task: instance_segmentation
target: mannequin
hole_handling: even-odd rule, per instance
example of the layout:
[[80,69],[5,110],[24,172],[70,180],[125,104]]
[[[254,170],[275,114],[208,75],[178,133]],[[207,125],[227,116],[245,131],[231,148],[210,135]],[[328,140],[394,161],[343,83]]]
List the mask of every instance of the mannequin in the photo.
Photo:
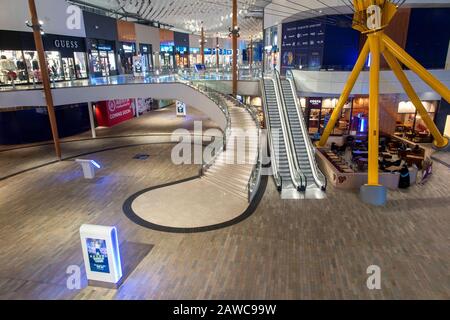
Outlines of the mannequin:
[[15,80],[17,77],[17,69],[16,65],[13,60],[7,59],[7,57],[3,55],[0,58],[0,71],[1,81],[5,83],[9,80]]

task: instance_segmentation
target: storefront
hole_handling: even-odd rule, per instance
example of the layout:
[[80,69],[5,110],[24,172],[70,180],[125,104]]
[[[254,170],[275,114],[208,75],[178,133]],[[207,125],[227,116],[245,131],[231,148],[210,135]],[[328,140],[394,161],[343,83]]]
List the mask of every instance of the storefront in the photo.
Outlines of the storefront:
[[173,43],[162,43],[160,47],[160,66],[163,68],[168,68],[173,69],[175,65],[174,60],[174,48]]
[[96,39],[87,39],[88,54],[89,64],[89,68],[91,76],[96,77],[101,77],[117,75],[117,67],[115,55],[115,42],[111,41]]
[[134,58],[137,54],[137,49],[136,44],[137,38],[135,25],[134,23],[122,20],[117,20],[117,38],[119,42],[119,46],[118,50],[119,56],[119,61],[121,69],[121,73],[126,74],[132,74],[136,72],[134,65]]
[[[37,83],[42,81],[40,67],[32,33],[24,32],[4,31],[0,31],[0,84],[3,85],[11,84],[12,81],[17,84]],[[83,79],[88,77],[88,66],[87,62],[85,41],[83,38],[45,34],[43,37],[43,41],[45,53],[51,80],[56,81],[79,79]]]
[[173,34],[174,44],[175,49],[174,47],[175,53],[174,51],[176,67],[179,68],[188,68],[190,64],[189,57],[189,44],[190,46],[189,38],[189,34],[185,33],[178,32],[174,32]]
[[[47,108],[43,107],[22,107],[18,108],[4,109],[0,112],[0,145],[11,145],[31,143],[46,141],[51,141],[52,135],[48,115]],[[72,136],[89,130],[90,126],[88,107],[88,103],[80,103],[71,105],[55,106],[55,114],[60,138]]]
[[193,66],[201,63],[201,59],[200,48],[192,47],[190,47],[189,50],[189,55],[190,65]]
[[127,42],[121,42],[120,44],[119,51],[119,55],[120,61],[122,68],[124,74],[132,74],[134,70],[133,68],[134,62],[133,57],[137,55],[136,49],[136,45],[135,43]]
[[[404,138],[413,142],[432,142],[432,137],[424,122],[416,110],[412,102],[408,101],[402,100],[403,96],[394,94],[390,95],[380,95],[380,132],[389,135],[395,135]],[[350,135],[367,135],[368,130],[369,104],[369,99],[367,95],[358,95],[349,99],[344,106],[331,135],[335,136]],[[338,101],[339,97],[309,97],[299,99],[302,107],[309,132],[313,136],[320,136],[323,132],[329,121]],[[438,108],[439,101],[421,101],[433,121],[434,121]]]
[[83,79],[88,77],[88,65],[87,61],[85,39],[81,38],[55,35],[44,34],[43,39],[44,47],[51,78],[57,81],[60,80],[64,80]]
[[[398,110],[396,120],[395,135],[405,138],[413,142],[426,143],[432,142],[433,139],[428,128],[425,123],[421,117],[418,113],[411,101],[401,101],[398,105]],[[437,109],[438,101],[421,101],[431,119],[434,121]]]
[[176,64],[178,68],[188,68],[190,63],[189,58],[189,52],[187,47],[186,47],[179,46],[175,47],[175,58]]
[[205,48],[204,51],[205,61],[205,65],[208,67],[214,67],[215,65],[215,61],[216,57],[214,53],[213,55],[213,49],[211,48]]
[[118,74],[118,63],[116,54],[118,50],[116,43],[118,38],[117,27],[117,23],[115,19],[85,11],[83,12],[86,34],[86,44],[88,56],[90,75],[93,77],[98,77],[113,76]]
[[152,45],[150,44],[144,44],[140,43],[139,46],[139,53],[141,57],[141,61],[144,73],[148,72],[153,70],[153,52]]
[[164,69],[173,69],[176,67],[175,56],[175,35],[173,31],[165,29],[160,29],[160,67]]
[[[331,117],[338,100],[338,97],[328,97],[324,98],[320,97],[309,97],[300,99],[301,106],[304,112],[308,130],[310,135],[318,135],[322,134]],[[331,134],[334,135],[346,135],[351,133],[353,124],[356,129],[355,132],[362,132],[358,129],[361,129],[360,120],[365,116],[361,114],[357,114],[358,110],[353,110],[353,101],[349,100],[344,106],[334,129]],[[363,125],[364,129],[367,127]]]

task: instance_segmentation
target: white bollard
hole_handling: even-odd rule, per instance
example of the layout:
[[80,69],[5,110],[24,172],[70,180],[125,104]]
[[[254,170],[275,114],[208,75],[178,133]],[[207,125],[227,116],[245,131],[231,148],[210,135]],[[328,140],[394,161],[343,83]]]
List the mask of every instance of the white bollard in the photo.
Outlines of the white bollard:
[[93,160],[81,159],[77,159],[74,161],[78,163],[81,165],[85,179],[94,179],[95,177],[95,170],[96,168],[99,169],[101,168],[99,164]]

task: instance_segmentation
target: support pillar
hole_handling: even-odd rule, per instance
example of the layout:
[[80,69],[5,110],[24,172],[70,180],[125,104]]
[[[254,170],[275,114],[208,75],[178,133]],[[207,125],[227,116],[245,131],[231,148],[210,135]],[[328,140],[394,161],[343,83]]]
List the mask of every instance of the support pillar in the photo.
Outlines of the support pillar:
[[232,92],[235,97],[237,94],[237,80],[238,74],[237,66],[238,32],[238,19],[237,4],[237,0],[232,0],[233,7],[232,8],[232,47],[233,51],[232,56]]
[[387,200],[387,188],[379,184],[379,167],[378,163],[379,151],[379,93],[380,49],[380,35],[377,31],[368,35],[368,39],[370,47],[371,59],[369,93],[369,118],[368,141],[368,181],[367,185],[362,186],[360,190],[360,195],[362,200],[367,203],[375,205],[384,205]]
[[251,36],[250,40],[249,55],[249,64],[250,70],[252,70],[253,58],[253,40]]
[[44,91],[47,107],[51,129],[55,150],[56,156],[60,161],[62,157],[56,118],[55,114],[53,99],[50,84],[50,80],[44,50],[41,34],[41,28],[37,14],[36,6],[34,0],[28,0],[34,39],[36,48],[38,55],[39,63],[41,67],[41,74]]
[[93,106],[92,102],[88,102],[88,108],[90,123],[92,137],[94,140],[97,136],[96,135],[95,121],[94,120]]
[[219,53],[220,46],[219,43],[219,37],[216,37],[216,65],[218,70],[220,66],[219,61],[220,56]]
[[205,41],[204,28],[202,25],[201,30],[201,60],[201,64],[204,65],[205,63],[205,56],[204,52],[205,48]]

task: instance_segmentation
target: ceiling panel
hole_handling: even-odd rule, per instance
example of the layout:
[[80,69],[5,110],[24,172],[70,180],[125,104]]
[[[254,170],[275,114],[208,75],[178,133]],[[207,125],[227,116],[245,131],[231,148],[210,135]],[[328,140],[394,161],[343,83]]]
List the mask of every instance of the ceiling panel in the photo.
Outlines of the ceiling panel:
[[[229,33],[228,30],[231,25],[232,4],[232,0],[83,0],[82,2],[118,12],[131,14],[146,20],[150,20],[172,26],[177,29],[192,33],[198,34],[203,24],[205,31],[208,36],[214,36],[227,37]],[[271,0],[238,0],[238,23],[241,30],[241,37],[247,40],[250,36],[255,37],[261,37],[263,26],[263,9]]]

